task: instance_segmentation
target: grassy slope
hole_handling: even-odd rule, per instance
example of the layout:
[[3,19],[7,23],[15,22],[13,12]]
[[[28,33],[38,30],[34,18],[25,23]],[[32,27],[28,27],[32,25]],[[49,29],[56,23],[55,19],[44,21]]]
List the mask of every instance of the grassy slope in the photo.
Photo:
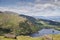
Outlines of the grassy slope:
[[[7,12],[0,12],[0,27],[2,30],[1,30],[2,32],[0,32],[0,34],[2,34],[2,35],[6,33],[12,33],[16,35],[19,35],[19,34],[29,34],[29,33],[32,33],[35,32],[39,30],[39,27],[36,25],[36,23],[34,23],[34,20],[37,20],[34,18],[29,16],[24,16],[24,15],[23,16],[20,15],[19,17],[19,14],[12,12],[7,11]],[[6,29],[8,30],[11,30],[7,32],[7,31],[2,31]],[[4,33],[2,34],[2,33]],[[23,16],[24,16],[24,17]]]
[[43,20],[39,20],[38,23],[42,24],[42,28],[53,28],[57,30],[60,30],[60,23],[58,22],[53,21],[49,20],[47,20],[41,19]]

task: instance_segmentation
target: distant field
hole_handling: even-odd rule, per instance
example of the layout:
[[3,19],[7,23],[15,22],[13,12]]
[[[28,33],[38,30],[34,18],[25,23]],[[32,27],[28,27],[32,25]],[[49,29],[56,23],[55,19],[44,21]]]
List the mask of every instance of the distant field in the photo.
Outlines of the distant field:
[[[47,40],[45,36],[40,37],[36,37],[24,36],[18,36],[17,39],[5,38],[3,37],[5,36],[0,36],[0,40]],[[60,34],[56,34],[58,35],[48,35],[47,34],[48,40],[50,36],[52,38],[53,36],[53,40],[60,40]],[[49,37],[48,38],[48,36],[49,36]]]

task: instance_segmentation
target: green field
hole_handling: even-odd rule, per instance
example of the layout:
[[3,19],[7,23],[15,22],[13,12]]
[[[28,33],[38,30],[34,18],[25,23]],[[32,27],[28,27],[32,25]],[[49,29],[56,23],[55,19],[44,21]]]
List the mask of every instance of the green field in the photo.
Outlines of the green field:
[[[0,40],[47,40],[45,36],[42,36],[42,37],[18,36],[17,39],[12,39],[12,38],[4,38],[4,36],[0,36]],[[57,35],[53,35],[53,40],[60,40],[60,34],[57,34]],[[52,38],[52,35],[47,35],[47,38],[49,36],[50,38]],[[49,38],[48,38],[49,39]]]

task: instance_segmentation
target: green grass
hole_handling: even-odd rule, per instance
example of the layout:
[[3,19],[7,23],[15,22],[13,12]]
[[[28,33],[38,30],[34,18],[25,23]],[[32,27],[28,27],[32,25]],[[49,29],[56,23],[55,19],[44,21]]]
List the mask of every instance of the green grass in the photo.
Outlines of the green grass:
[[0,40],[15,40],[17,39],[8,38],[4,38],[4,36],[0,36]]
[[[36,37],[24,36],[18,36],[17,39],[8,38],[4,38],[4,36],[0,36],[0,40],[47,40],[45,36],[40,37]],[[52,38],[53,36],[53,40],[60,40],[60,34],[55,34],[57,35],[47,35],[48,38],[48,36]]]

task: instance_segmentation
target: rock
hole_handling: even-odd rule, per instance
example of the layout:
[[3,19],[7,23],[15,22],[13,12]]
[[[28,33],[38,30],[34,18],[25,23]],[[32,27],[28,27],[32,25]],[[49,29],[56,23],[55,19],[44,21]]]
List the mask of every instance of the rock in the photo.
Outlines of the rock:
[[12,38],[16,39],[16,35],[12,34],[5,34],[5,36],[4,34],[5,38]]

